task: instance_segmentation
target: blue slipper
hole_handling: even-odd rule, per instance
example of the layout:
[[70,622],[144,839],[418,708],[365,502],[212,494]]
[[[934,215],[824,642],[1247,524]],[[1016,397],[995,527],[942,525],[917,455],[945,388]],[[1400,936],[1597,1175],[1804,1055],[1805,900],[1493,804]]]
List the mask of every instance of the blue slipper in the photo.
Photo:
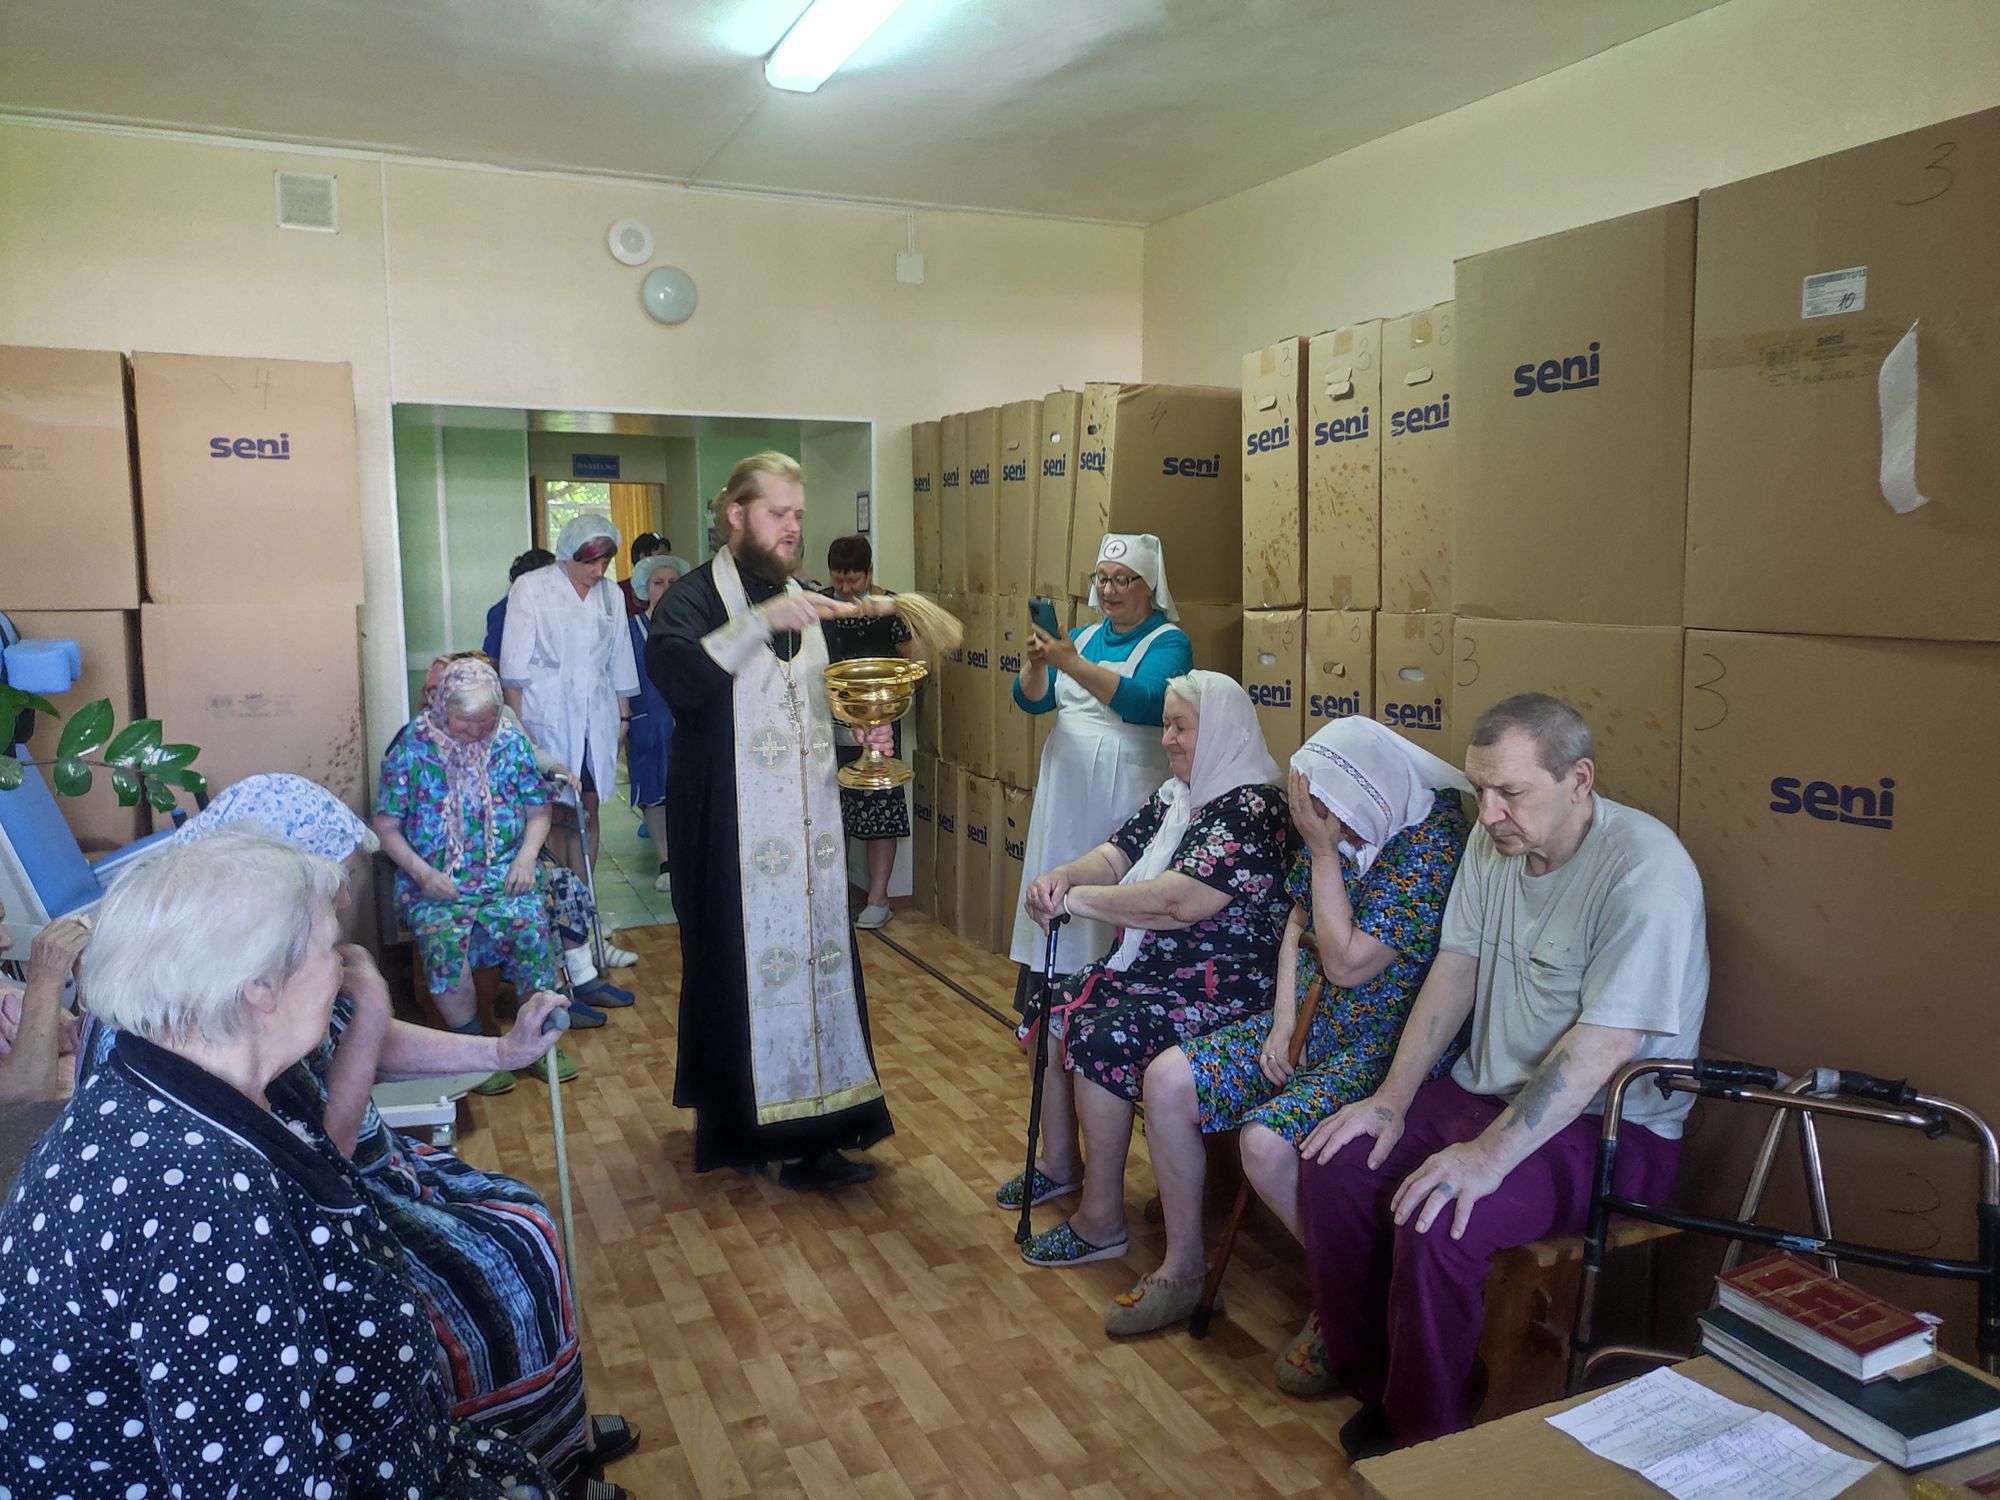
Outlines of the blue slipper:
[[578,1030],[596,1029],[607,1024],[607,1018],[602,1011],[580,1001],[573,1001],[569,1007],[570,1028]]
[[1127,1254],[1129,1242],[1125,1237],[1105,1246],[1092,1245],[1075,1232],[1069,1222],[1031,1237],[1021,1248],[1022,1259],[1032,1265],[1048,1267],[1076,1266],[1102,1260],[1122,1258]]
[[[1060,1183],[1038,1167],[1035,1172],[1033,1206],[1040,1206],[1054,1199],[1079,1190],[1081,1183]],[[1016,1174],[995,1191],[994,1200],[1001,1208],[1017,1212],[1021,1207],[1026,1172]]]
[[573,989],[574,999],[589,1006],[605,1009],[629,1007],[634,1004],[635,997],[633,992],[614,986],[600,977]]

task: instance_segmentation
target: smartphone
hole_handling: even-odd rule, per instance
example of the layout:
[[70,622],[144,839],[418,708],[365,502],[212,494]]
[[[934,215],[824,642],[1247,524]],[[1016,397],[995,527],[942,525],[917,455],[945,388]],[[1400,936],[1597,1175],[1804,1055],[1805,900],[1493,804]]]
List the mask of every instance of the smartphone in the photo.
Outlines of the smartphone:
[[1030,601],[1029,608],[1030,621],[1033,626],[1051,637],[1060,637],[1062,633],[1052,601],[1046,598],[1035,598]]

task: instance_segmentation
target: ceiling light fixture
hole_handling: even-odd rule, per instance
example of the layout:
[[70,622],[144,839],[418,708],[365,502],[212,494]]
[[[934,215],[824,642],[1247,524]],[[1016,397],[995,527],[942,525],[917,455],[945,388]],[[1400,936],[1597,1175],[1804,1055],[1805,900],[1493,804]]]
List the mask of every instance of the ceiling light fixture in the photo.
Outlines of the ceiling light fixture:
[[899,9],[904,0],[814,0],[779,43],[765,63],[766,82],[775,88],[798,93],[813,93],[837,70]]

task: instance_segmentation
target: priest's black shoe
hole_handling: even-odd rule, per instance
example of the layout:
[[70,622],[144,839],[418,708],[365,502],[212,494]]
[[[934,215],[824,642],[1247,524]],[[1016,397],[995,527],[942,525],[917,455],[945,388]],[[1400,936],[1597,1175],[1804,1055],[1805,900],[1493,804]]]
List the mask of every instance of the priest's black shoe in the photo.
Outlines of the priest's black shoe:
[[1383,1406],[1375,1403],[1363,1403],[1339,1430],[1338,1442],[1352,1464],[1393,1451],[1396,1445],[1390,1433]]
[[779,1176],[779,1186],[793,1190],[832,1191],[870,1181],[877,1175],[873,1163],[849,1159],[837,1151],[827,1151],[816,1156],[783,1164]]

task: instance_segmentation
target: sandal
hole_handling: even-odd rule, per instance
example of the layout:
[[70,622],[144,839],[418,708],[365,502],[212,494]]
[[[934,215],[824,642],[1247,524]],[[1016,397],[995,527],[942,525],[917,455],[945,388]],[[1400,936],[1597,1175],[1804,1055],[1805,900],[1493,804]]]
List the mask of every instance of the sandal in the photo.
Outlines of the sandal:
[[1128,1251],[1129,1241],[1125,1236],[1110,1244],[1099,1246],[1084,1240],[1066,1221],[1061,1225],[1033,1236],[1021,1248],[1022,1259],[1032,1265],[1048,1267],[1076,1266],[1102,1260],[1122,1258]]
[[1282,1392],[1295,1397],[1309,1398],[1330,1394],[1336,1386],[1328,1365],[1326,1349],[1317,1311],[1309,1315],[1299,1334],[1274,1362],[1275,1383]]
[[[1207,1278],[1205,1273],[1186,1278],[1169,1279],[1153,1273],[1143,1277],[1132,1287],[1111,1300],[1104,1309],[1104,1325],[1106,1333],[1113,1336],[1130,1336],[1154,1332],[1190,1318],[1198,1304]],[[1214,1309],[1220,1310],[1222,1298],[1218,1295]]]
[[590,1437],[587,1453],[590,1466],[599,1470],[630,1454],[638,1446],[640,1431],[616,1414],[594,1414],[589,1417]]
[[[1078,1191],[1080,1183],[1060,1183],[1037,1166],[1035,1173],[1035,1195],[1032,1200],[1032,1206],[1040,1206],[1057,1198]],[[1017,1212],[1021,1207],[1025,1172],[1017,1173],[994,1193],[995,1202],[1004,1209]]]

